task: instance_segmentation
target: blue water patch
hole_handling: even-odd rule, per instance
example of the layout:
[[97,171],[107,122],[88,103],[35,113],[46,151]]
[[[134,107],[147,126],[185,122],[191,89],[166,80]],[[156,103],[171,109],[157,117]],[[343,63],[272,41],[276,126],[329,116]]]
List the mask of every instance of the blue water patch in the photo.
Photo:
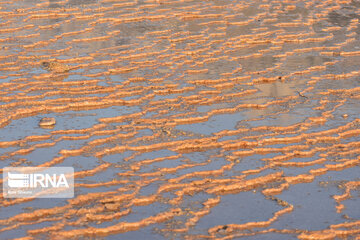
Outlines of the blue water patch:
[[294,206],[294,210],[289,214],[282,215],[277,221],[272,224],[272,227],[277,228],[283,228],[289,226],[297,229],[318,230],[327,229],[332,224],[344,222],[341,215],[336,212],[334,199],[332,199],[329,191],[325,191],[319,190],[318,183],[315,181],[310,183],[298,184],[293,185],[288,189],[284,191],[279,195],[277,195],[278,198],[285,201]]
[[211,134],[225,130],[235,130],[235,127],[238,121],[242,120],[244,117],[243,113],[239,112],[238,113],[230,114],[225,114],[217,115],[210,117],[208,121],[199,123],[187,124],[182,125],[178,125],[174,128],[181,130],[193,132],[195,133],[208,135]]
[[220,225],[235,224],[244,224],[248,222],[266,221],[272,217],[274,212],[282,209],[274,201],[268,200],[260,193],[246,192],[241,192],[237,194],[229,194],[221,196],[221,202],[217,205],[211,209],[211,212],[200,219],[196,227],[201,229],[207,229],[216,226]]

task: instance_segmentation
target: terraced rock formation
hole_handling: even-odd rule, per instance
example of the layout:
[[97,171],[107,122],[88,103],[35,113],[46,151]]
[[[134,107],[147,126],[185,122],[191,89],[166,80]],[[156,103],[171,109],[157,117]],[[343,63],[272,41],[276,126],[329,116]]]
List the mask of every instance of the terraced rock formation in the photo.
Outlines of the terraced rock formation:
[[[75,197],[71,199],[11,199],[0,197],[0,239],[287,239],[360,239],[359,171],[360,153],[360,88],[359,1],[351,0],[304,1],[142,0],[75,0],[53,1],[15,0],[0,2],[0,167],[15,166],[71,166],[75,168]],[[51,128],[40,128],[39,123],[44,117],[56,121]]]

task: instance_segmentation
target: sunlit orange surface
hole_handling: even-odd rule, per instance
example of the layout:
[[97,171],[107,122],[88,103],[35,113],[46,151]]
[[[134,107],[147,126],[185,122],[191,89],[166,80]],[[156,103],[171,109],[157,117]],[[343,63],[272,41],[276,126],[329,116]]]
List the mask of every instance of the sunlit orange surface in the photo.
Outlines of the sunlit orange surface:
[[148,0],[75,0],[55,1],[16,0],[0,2],[0,167],[34,166],[41,167],[69,166],[75,168],[75,197],[71,199],[0,198],[0,239],[272,239],[360,239],[360,103],[360,24],[360,2],[355,0],[302,1]]

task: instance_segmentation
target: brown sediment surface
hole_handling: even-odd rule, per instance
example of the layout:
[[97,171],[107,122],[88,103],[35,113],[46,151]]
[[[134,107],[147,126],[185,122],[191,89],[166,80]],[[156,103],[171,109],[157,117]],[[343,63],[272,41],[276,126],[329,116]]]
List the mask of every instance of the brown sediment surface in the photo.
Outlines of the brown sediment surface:
[[0,239],[304,239],[360,239],[359,169],[360,163],[360,86],[359,1],[242,1],[148,0],[142,1],[120,0],[85,1],[81,0],[45,1],[1,1],[0,4],[0,108],[0,167],[33,166],[45,167],[70,166],[75,168],[75,195],[73,199],[0,198]]

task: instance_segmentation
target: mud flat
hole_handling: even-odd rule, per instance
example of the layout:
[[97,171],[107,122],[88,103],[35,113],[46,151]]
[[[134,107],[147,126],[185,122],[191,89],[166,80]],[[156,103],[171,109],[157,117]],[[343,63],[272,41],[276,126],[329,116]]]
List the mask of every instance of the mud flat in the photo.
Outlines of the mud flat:
[[[11,199],[0,197],[0,239],[272,239],[360,239],[360,168],[360,86],[359,1],[238,1],[152,0],[136,1],[120,0],[85,1],[79,0],[51,1],[23,1],[0,1],[0,167],[33,166],[45,167],[72,166],[75,170],[75,197],[71,199]],[[44,119],[52,119],[51,127],[43,128],[38,125]]]

